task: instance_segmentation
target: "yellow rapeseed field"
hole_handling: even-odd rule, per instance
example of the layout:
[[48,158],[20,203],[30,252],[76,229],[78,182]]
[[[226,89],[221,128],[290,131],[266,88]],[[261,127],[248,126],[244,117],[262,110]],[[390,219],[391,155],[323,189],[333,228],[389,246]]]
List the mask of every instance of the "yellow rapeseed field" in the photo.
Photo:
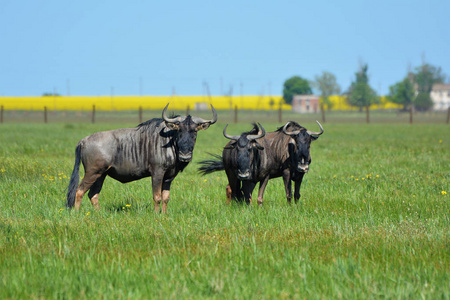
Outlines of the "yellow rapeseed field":
[[147,110],[158,109],[162,109],[169,102],[172,109],[185,109],[189,106],[192,110],[198,105],[203,105],[211,103],[217,109],[228,109],[236,107],[240,109],[255,109],[262,110],[279,109],[280,102],[283,110],[290,110],[292,106],[284,104],[280,96],[238,96],[234,97],[222,96],[180,96],[177,95],[173,96],[53,96],[31,97],[0,97],[0,104],[7,110],[43,110],[45,106],[50,110],[91,110],[94,104],[97,110],[111,111],[112,110],[134,110],[140,107]]
[[[329,97],[329,99],[331,103],[331,110],[347,111],[352,110],[358,110],[358,108],[356,107],[350,106],[347,102],[346,98],[344,96],[334,95]],[[404,106],[388,101],[388,98],[384,96],[381,97],[380,98],[380,103],[378,104],[374,104],[370,106],[370,109],[400,109]],[[325,109],[329,109],[327,105],[325,105]]]
[[[45,106],[48,110],[66,111],[73,110],[91,110],[95,104],[96,110],[110,111],[131,110],[136,110],[140,108],[147,110],[158,110],[163,108],[167,103],[171,103],[169,108],[183,110],[187,108],[194,109],[198,106],[208,107],[210,102],[218,110],[237,108],[239,109],[260,110],[277,110],[281,107],[284,110],[292,110],[291,105],[285,104],[281,96],[260,96],[256,95],[236,96],[232,97],[228,96],[181,96],[176,95],[172,96],[37,96],[15,97],[0,97],[0,104],[4,110],[44,110]],[[331,110],[355,110],[355,108],[348,105],[344,96],[331,96],[330,100],[332,104]],[[401,108],[401,106],[387,101],[386,97],[382,97],[380,104],[371,106],[371,109],[392,109]]]

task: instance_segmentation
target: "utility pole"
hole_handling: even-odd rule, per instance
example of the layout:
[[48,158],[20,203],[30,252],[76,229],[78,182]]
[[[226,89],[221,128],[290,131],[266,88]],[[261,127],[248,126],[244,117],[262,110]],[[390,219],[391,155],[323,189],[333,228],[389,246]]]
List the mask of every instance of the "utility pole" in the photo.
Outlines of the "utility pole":
[[53,109],[55,112],[56,108],[56,87],[54,87],[53,90],[53,97],[54,105]]
[[210,92],[209,85],[207,82],[204,82],[204,84],[207,94],[210,104],[211,102],[211,96]]
[[111,110],[114,110],[113,95],[114,97],[114,88],[115,87],[111,86]]
[[67,79],[66,82],[67,92],[67,96],[70,96],[70,79]]
[[240,93],[241,111],[243,108],[243,84],[241,81],[240,86]]

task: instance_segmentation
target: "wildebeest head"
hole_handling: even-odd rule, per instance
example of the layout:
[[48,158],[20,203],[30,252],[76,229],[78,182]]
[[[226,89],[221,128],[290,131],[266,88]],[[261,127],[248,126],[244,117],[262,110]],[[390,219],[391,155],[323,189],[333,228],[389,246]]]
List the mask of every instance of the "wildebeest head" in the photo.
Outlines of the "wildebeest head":
[[[237,170],[237,175],[240,180],[252,180],[252,172],[251,172],[253,164],[257,163],[255,161],[257,154],[257,150],[264,150],[264,147],[259,144],[256,140],[263,137],[265,134],[265,129],[259,124],[253,124],[254,127],[251,131],[242,133],[241,135],[231,136],[226,133],[227,124],[223,131],[223,135],[228,139],[233,140],[228,143],[225,149],[232,149],[235,151],[235,155],[233,155],[233,163]],[[258,125],[260,128],[259,130]]]
[[183,162],[190,162],[192,158],[192,155],[196,140],[198,131],[208,129],[210,125],[215,123],[217,120],[217,113],[211,103],[211,107],[213,112],[213,120],[205,120],[201,118],[197,117],[185,116],[179,116],[172,118],[167,117],[166,112],[169,104],[167,104],[162,113],[162,117],[164,121],[166,126],[171,130],[176,131],[175,138],[175,142],[177,149],[178,159]]
[[296,168],[296,171],[305,173],[308,172],[311,161],[310,148],[311,142],[317,139],[324,131],[322,125],[317,121],[321,131],[319,132],[313,132],[308,130],[295,122],[291,121],[286,123],[282,129],[283,132],[291,137],[291,141],[289,142],[290,152],[293,156],[293,160],[294,168]]

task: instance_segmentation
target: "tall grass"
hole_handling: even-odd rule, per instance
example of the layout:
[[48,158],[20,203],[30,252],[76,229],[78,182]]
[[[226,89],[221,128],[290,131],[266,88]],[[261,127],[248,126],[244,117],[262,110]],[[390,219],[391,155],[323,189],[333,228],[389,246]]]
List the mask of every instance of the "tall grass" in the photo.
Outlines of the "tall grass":
[[[101,210],[94,211],[88,199],[84,198],[80,212],[68,212],[64,206],[64,194],[73,165],[75,146],[79,139],[96,131],[130,126],[134,124],[1,124],[0,133],[0,298],[285,298],[420,298],[433,299],[450,297],[448,285],[450,267],[449,230],[450,129],[446,125],[352,124],[324,123],[325,133],[312,144],[312,163],[310,173],[305,176],[300,204],[288,206],[281,179],[271,180],[266,190],[263,208],[235,204],[225,205],[226,176],[221,172],[202,177],[197,174],[198,161],[208,157],[207,152],[219,153],[226,141],[222,136],[223,122],[199,133],[192,163],[173,182],[168,215],[154,214],[151,196],[151,180],[145,179],[124,185],[110,178],[106,180],[100,199]],[[230,124],[228,131],[237,133],[250,129],[250,124]],[[282,124],[261,122],[269,132]],[[314,129],[316,125],[308,121],[301,124]]]

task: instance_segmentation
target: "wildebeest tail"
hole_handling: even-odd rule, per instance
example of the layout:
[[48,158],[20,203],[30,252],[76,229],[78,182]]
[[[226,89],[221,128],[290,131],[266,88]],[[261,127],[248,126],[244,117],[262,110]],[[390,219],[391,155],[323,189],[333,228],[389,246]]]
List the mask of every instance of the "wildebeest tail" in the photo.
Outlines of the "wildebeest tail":
[[217,171],[221,171],[224,170],[224,166],[222,156],[208,153],[216,159],[205,160],[198,163],[202,165],[199,169],[198,169],[201,175],[204,175],[212,173]]
[[67,199],[66,206],[67,208],[71,208],[73,207],[75,203],[76,193],[79,181],[79,170],[81,158],[81,144],[79,143],[76,148],[75,153],[75,162],[74,167],[69,183],[67,195]]

